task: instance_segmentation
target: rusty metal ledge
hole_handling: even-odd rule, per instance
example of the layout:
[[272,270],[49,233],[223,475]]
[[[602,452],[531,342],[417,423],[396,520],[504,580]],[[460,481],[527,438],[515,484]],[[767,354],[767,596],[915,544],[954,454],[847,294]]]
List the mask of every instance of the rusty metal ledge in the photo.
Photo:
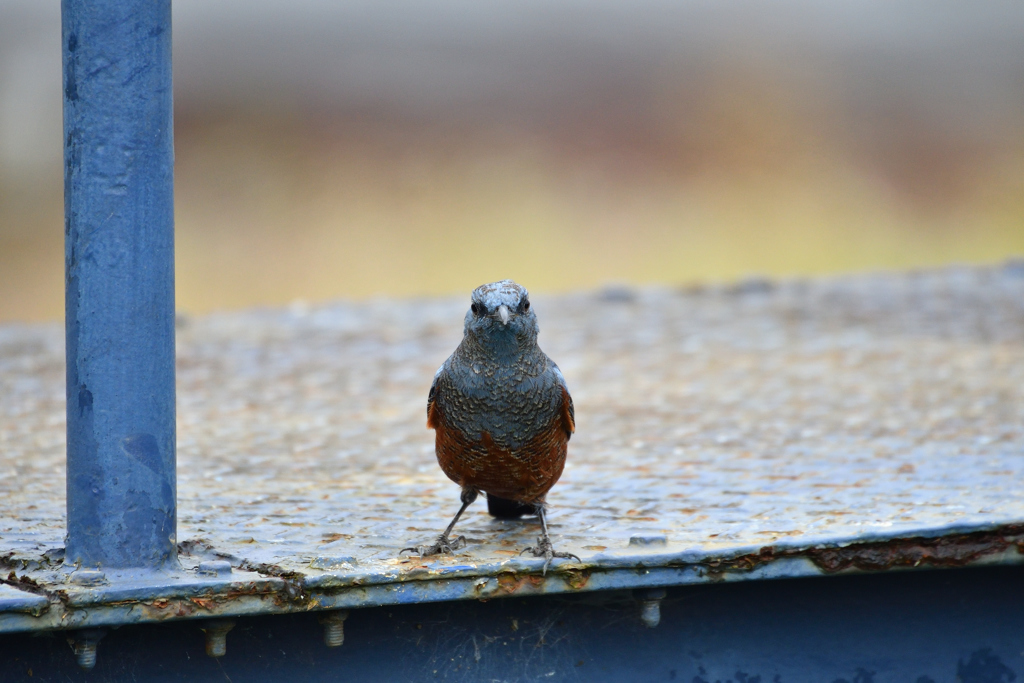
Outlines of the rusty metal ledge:
[[535,298],[543,348],[560,363],[574,395],[578,421],[564,476],[549,496],[555,547],[577,554],[583,562],[558,562],[542,577],[540,560],[518,556],[537,535],[537,520],[497,521],[476,504],[458,525],[470,544],[455,556],[425,560],[398,551],[436,535],[458,506],[458,490],[437,469],[422,411],[432,373],[459,340],[464,299],[385,301],[221,314],[181,321],[178,332],[179,573],[140,575],[108,573],[83,581],[63,565],[64,511],[63,335],[59,326],[0,326],[0,631],[72,628],[165,620],[292,612],[409,603],[879,571],[1021,563],[1024,512],[1024,269],[1010,265],[701,288],[622,290]]
[[[0,632],[84,628],[176,620],[349,609],[413,603],[488,599],[596,591],[652,588],[745,580],[764,580],[884,571],[994,565],[1024,564],[1024,526],[1014,525],[987,530],[928,537],[921,536],[839,546],[781,549],[769,546],[742,555],[695,557],[701,553],[654,553],[643,559],[634,556],[616,561],[566,562],[544,576],[537,571],[536,563],[506,562],[499,565],[450,564],[446,566],[435,563],[412,568],[397,576],[320,572],[283,578],[238,571],[230,580],[197,580],[193,574],[142,575],[129,573],[107,574],[108,585],[89,587],[65,587],[52,592],[27,574],[10,573],[0,589]],[[43,575],[54,586],[56,574]]]

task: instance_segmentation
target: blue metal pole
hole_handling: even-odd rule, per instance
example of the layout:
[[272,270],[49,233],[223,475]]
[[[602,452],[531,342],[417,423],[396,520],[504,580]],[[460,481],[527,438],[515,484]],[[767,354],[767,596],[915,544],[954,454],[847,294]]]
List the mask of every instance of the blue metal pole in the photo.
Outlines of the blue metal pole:
[[64,82],[67,414],[67,519],[66,564],[95,568],[160,568],[176,563],[175,396],[173,241],[173,156],[170,0],[62,0]]

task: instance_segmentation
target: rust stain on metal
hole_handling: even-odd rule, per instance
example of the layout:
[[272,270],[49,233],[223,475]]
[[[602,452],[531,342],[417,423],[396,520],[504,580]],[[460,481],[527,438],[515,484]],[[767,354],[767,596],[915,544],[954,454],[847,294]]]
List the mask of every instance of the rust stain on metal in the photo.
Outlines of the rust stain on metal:
[[955,534],[932,538],[924,537],[899,538],[886,541],[859,543],[838,547],[821,547],[796,550],[778,550],[773,546],[762,547],[758,552],[701,563],[712,577],[728,571],[748,572],[781,558],[792,557],[806,557],[825,573],[833,573],[852,568],[864,571],[883,571],[895,568],[927,566],[940,567],[963,567],[985,556],[1001,552],[1013,545],[1024,555],[1024,539],[1019,538],[1024,532],[1024,525],[1009,525],[990,531]]
[[498,574],[497,579],[498,586],[500,590],[507,594],[515,593],[522,586],[522,578],[511,572],[503,572]]
[[772,545],[761,548],[758,552],[744,555],[701,563],[712,576],[719,575],[727,571],[739,571],[744,572],[751,571],[774,560],[779,556]]
[[560,573],[566,584],[573,590],[581,590],[585,588],[590,578],[590,571],[585,569],[567,569]]
[[513,572],[500,572],[497,577],[498,588],[506,594],[513,594],[528,584],[533,587],[541,586],[545,581],[545,577],[538,575],[519,575]]
[[1013,543],[1007,537],[1019,536],[1024,530],[1022,526],[1010,526],[994,531],[952,535],[935,538],[910,538],[852,545],[844,547],[812,549],[806,553],[817,566],[828,574],[852,567],[867,571],[879,571],[899,567],[914,567],[925,565],[940,567],[962,567],[984,556],[1003,551]]
[[283,592],[249,583],[241,587],[231,589],[223,593],[210,592],[202,595],[185,598],[161,598],[137,601],[123,601],[117,604],[136,605],[140,607],[148,619],[158,621],[195,616],[211,613],[219,613],[239,599],[253,596],[270,599],[277,603],[288,602],[280,599]]
[[190,617],[197,613],[196,605],[192,601],[184,600],[157,599],[152,601],[137,603],[147,620],[160,621]]
[[211,611],[215,609],[219,601],[211,598],[203,598],[195,597],[190,599],[191,602],[206,610]]

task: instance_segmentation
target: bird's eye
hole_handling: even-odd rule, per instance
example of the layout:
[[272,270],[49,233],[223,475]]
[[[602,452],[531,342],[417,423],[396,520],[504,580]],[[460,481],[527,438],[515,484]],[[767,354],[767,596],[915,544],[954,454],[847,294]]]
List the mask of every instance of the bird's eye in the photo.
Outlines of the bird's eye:
[[523,302],[522,307],[523,312],[526,312],[530,310],[530,304],[529,300],[527,300]]
[[471,306],[471,310],[475,315],[479,315],[481,314],[482,306],[474,302]]

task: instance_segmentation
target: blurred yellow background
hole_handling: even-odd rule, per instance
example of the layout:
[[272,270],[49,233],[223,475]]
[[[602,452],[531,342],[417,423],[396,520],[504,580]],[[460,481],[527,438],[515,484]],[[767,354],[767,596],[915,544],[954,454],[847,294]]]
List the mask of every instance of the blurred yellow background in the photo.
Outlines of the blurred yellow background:
[[[1024,5],[988,2],[961,7],[912,2],[637,3],[519,2],[359,3],[178,0],[175,8],[177,293],[179,309],[188,312],[344,298],[465,292],[483,282],[511,276],[536,291],[560,291],[620,283],[686,284],[758,275],[799,276],[845,271],[993,262],[1024,253]],[[0,0],[0,321],[60,319],[63,309],[59,6],[27,0]]]

